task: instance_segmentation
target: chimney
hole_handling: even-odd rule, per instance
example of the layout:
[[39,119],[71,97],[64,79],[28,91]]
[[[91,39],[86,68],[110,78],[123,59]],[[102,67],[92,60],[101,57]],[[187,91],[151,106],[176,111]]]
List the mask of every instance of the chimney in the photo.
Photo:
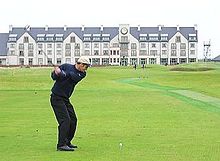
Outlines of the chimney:
[[177,27],[177,31],[181,30],[180,29],[178,24]]
[[138,25],[138,31],[140,31],[140,25]]
[[80,31],[84,31],[84,25],[82,25],[82,30]]
[[163,26],[164,25],[158,25],[159,31],[161,31]]
[[198,30],[198,25],[196,24],[194,24],[194,29],[197,30]]
[[48,31],[48,25],[45,26],[45,31]]
[[9,31],[12,31],[13,25],[9,25]]
[[64,25],[64,31],[68,30],[67,29],[67,25]]
[[103,31],[103,25],[101,25],[101,31]]

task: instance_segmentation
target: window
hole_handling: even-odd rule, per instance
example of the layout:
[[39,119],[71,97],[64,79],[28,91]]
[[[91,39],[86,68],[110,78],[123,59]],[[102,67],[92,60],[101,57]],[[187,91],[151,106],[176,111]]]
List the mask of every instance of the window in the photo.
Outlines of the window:
[[186,44],[185,43],[181,43],[180,45],[180,49],[186,49]]
[[61,55],[62,53],[62,51],[60,50],[58,50],[56,51],[57,55]]
[[99,55],[99,50],[94,50],[94,55]]
[[28,50],[33,50],[34,48],[33,43],[29,43],[28,46]]
[[150,50],[150,55],[152,56],[156,56],[157,54],[157,50]]
[[131,52],[131,56],[137,56],[137,54],[136,50],[132,50]]
[[176,50],[171,50],[171,56],[176,56],[177,54]]
[[24,65],[24,58],[19,58],[19,65]]
[[190,50],[190,55],[195,55],[195,50]]
[[176,36],[175,42],[177,43],[181,42],[181,37],[180,36]]
[[61,62],[61,58],[57,58],[57,64],[59,64],[60,66]]
[[23,51],[19,51],[19,56],[24,56],[24,51],[22,50]]
[[71,50],[70,49],[66,49],[65,52],[65,56],[71,56]]
[[33,50],[28,50],[28,56],[33,56]]
[[75,50],[74,53],[75,56],[80,56],[80,50]]
[[140,48],[146,48],[146,43],[140,43]]
[[33,65],[33,58],[29,58],[28,61],[28,65]]
[[168,58],[161,58],[161,64],[163,65],[168,64]]
[[147,41],[147,37],[140,37],[140,41]]
[[156,64],[156,58],[149,58],[149,64]]
[[71,47],[71,46],[68,42],[65,46],[66,51],[68,48],[70,51]]
[[108,55],[109,51],[107,50],[103,50],[103,55]]
[[140,55],[147,55],[147,50],[140,50],[139,56]]
[[93,41],[100,41],[100,37],[93,37]]
[[14,50],[10,50],[10,55],[15,55],[15,51]]
[[43,48],[43,44],[38,44],[38,48],[41,49]]
[[48,58],[47,64],[50,65],[52,65],[52,58]]
[[85,43],[84,46],[86,48],[90,48],[90,44],[89,43]]
[[65,61],[67,63],[71,63],[71,58],[66,58]]
[[158,36],[150,36],[149,39],[151,41],[158,41]]
[[186,56],[186,50],[180,50],[180,56]]
[[52,50],[47,50],[47,55],[52,55]]
[[179,61],[180,64],[187,63],[187,59],[185,58],[180,58]]
[[109,63],[109,59],[107,58],[103,58],[102,61],[102,65],[108,65]]
[[152,48],[156,48],[156,44],[154,43],[152,43],[151,46]]
[[37,41],[44,41],[44,37],[37,37]]
[[56,36],[55,41],[63,41],[63,38],[61,37],[57,37]]
[[80,44],[78,43],[75,44],[75,49],[80,49]]
[[38,58],[38,65],[43,65],[43,58]]
[[109,46],[109,44],[108,43],[104,43],[103,46],[103,48],[108,48]]
[[137,58],[132,58],[130,59],[131,65],[137,64]]
[[94,48],[99,48],[99,44],[98,43],[94,43]]
[[128,42],[128,36],[121,36],[121,41],[124,42]]
[[14,49],[16,46],[16,44],[12,43],[8,46],[10,46],[10,48]]
[[19,50],[24,50],[24,44],[19,44]]
[[196,62],[196,58],[191,58],[190,57],[189,62]]
[[50,42],[48,45],[47,43],[47,48],[52,48],[52,44]]
[[162,55],[167,55],[167,50],[162,50]]
[[85,50],[84,54],[81,55],[90,55],[90,50]]
[[170,64],[173,65],[177,64],[177,58],[171,58],[170,60]]
[[171,43],[171,49],[176,49],[176,43]]
[[166,36],[161,36],[161,41],[167,41],[168,39],[168,37]]
[[128,50],[128,44],[121,44],[121,50]]
[[113,43],[113,47],[119,47],[119,44],[117,43]]
[[61,43],[57,43],[59,44],[56,44],[56,48],[62,48],[62,44]]
[[103,37],[102,40],[105,41],[109,41],[111,39],[108,37]]
[[29,37],[27,37],[25,36],[23,40],[24,43],[28,43],[29,41]]
[[40,50],[38,50],[38,55],[42,55],[44,53]]
[[135,43],[131,43],[131,49],[136,49],[137,48],[137,44]]
[[190,43],[190,48],[195,48],[195,43]]
[[167,43],[162,43],[162,48],[167,48]]
[[70,43],[75,43],[75,36],[71,36],[70,39]]

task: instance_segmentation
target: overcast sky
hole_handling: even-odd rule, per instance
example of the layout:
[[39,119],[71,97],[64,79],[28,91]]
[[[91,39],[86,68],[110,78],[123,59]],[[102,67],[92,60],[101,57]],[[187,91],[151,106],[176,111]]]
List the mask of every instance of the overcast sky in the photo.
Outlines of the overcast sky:
[[138,0],[133,1],[123,0],[47,0],[8,0],[0,2],[0,33],[8,32],[10,24],[16,27],[22,27],[28,25],[35,27],[43,27],[46,25],[53,27],[61,27],[65,25],[73,27],[79,27],[83,25],[90,27],[107,26],[116,27],[120,24],[129,24],[134,27],[138,25],[146,27],[151,26],[155,27],[160,24],[169,27],[180,25],[180,27],[191,27],[195,24],[198,24],[199,44],[199,57],[203,57],[203,43],[207,41],[211,40],[211,58],[220,55],[220,10],[217,0]]

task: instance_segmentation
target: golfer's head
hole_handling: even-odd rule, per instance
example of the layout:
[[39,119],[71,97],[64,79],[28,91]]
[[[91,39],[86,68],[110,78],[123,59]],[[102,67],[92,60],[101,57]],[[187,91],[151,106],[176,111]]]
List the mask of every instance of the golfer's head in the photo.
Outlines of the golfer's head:
[[89,66],[90,68],[90,63],[89,58],[82,56],[77,60],[78,69],[83,72],[87,70],[88,68]]

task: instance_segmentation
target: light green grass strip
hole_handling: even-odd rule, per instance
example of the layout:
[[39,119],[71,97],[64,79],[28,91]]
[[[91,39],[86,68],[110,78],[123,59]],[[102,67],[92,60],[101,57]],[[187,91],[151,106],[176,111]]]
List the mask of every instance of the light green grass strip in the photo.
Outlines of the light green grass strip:
[[185,102],[195,105],[195,106],[207,111],[218,112],[220,112],[220,99],[196,92],[189,90],[183,89],[179,89],[175,87],[165,86],[160,85],[151,83],[144,81],[141,79],[130,78],[130,79],[119,80],[119,82],[125,83],[141,87],[156,90],[160,90],[158,91],[164,92],[169,95]]
[[187,97],[207,103],[217,107],[220,107],[220,99],[213,97],[202,94],[201,93],[188,90],[170,90],[170,92],[173,92],[184,96]]

